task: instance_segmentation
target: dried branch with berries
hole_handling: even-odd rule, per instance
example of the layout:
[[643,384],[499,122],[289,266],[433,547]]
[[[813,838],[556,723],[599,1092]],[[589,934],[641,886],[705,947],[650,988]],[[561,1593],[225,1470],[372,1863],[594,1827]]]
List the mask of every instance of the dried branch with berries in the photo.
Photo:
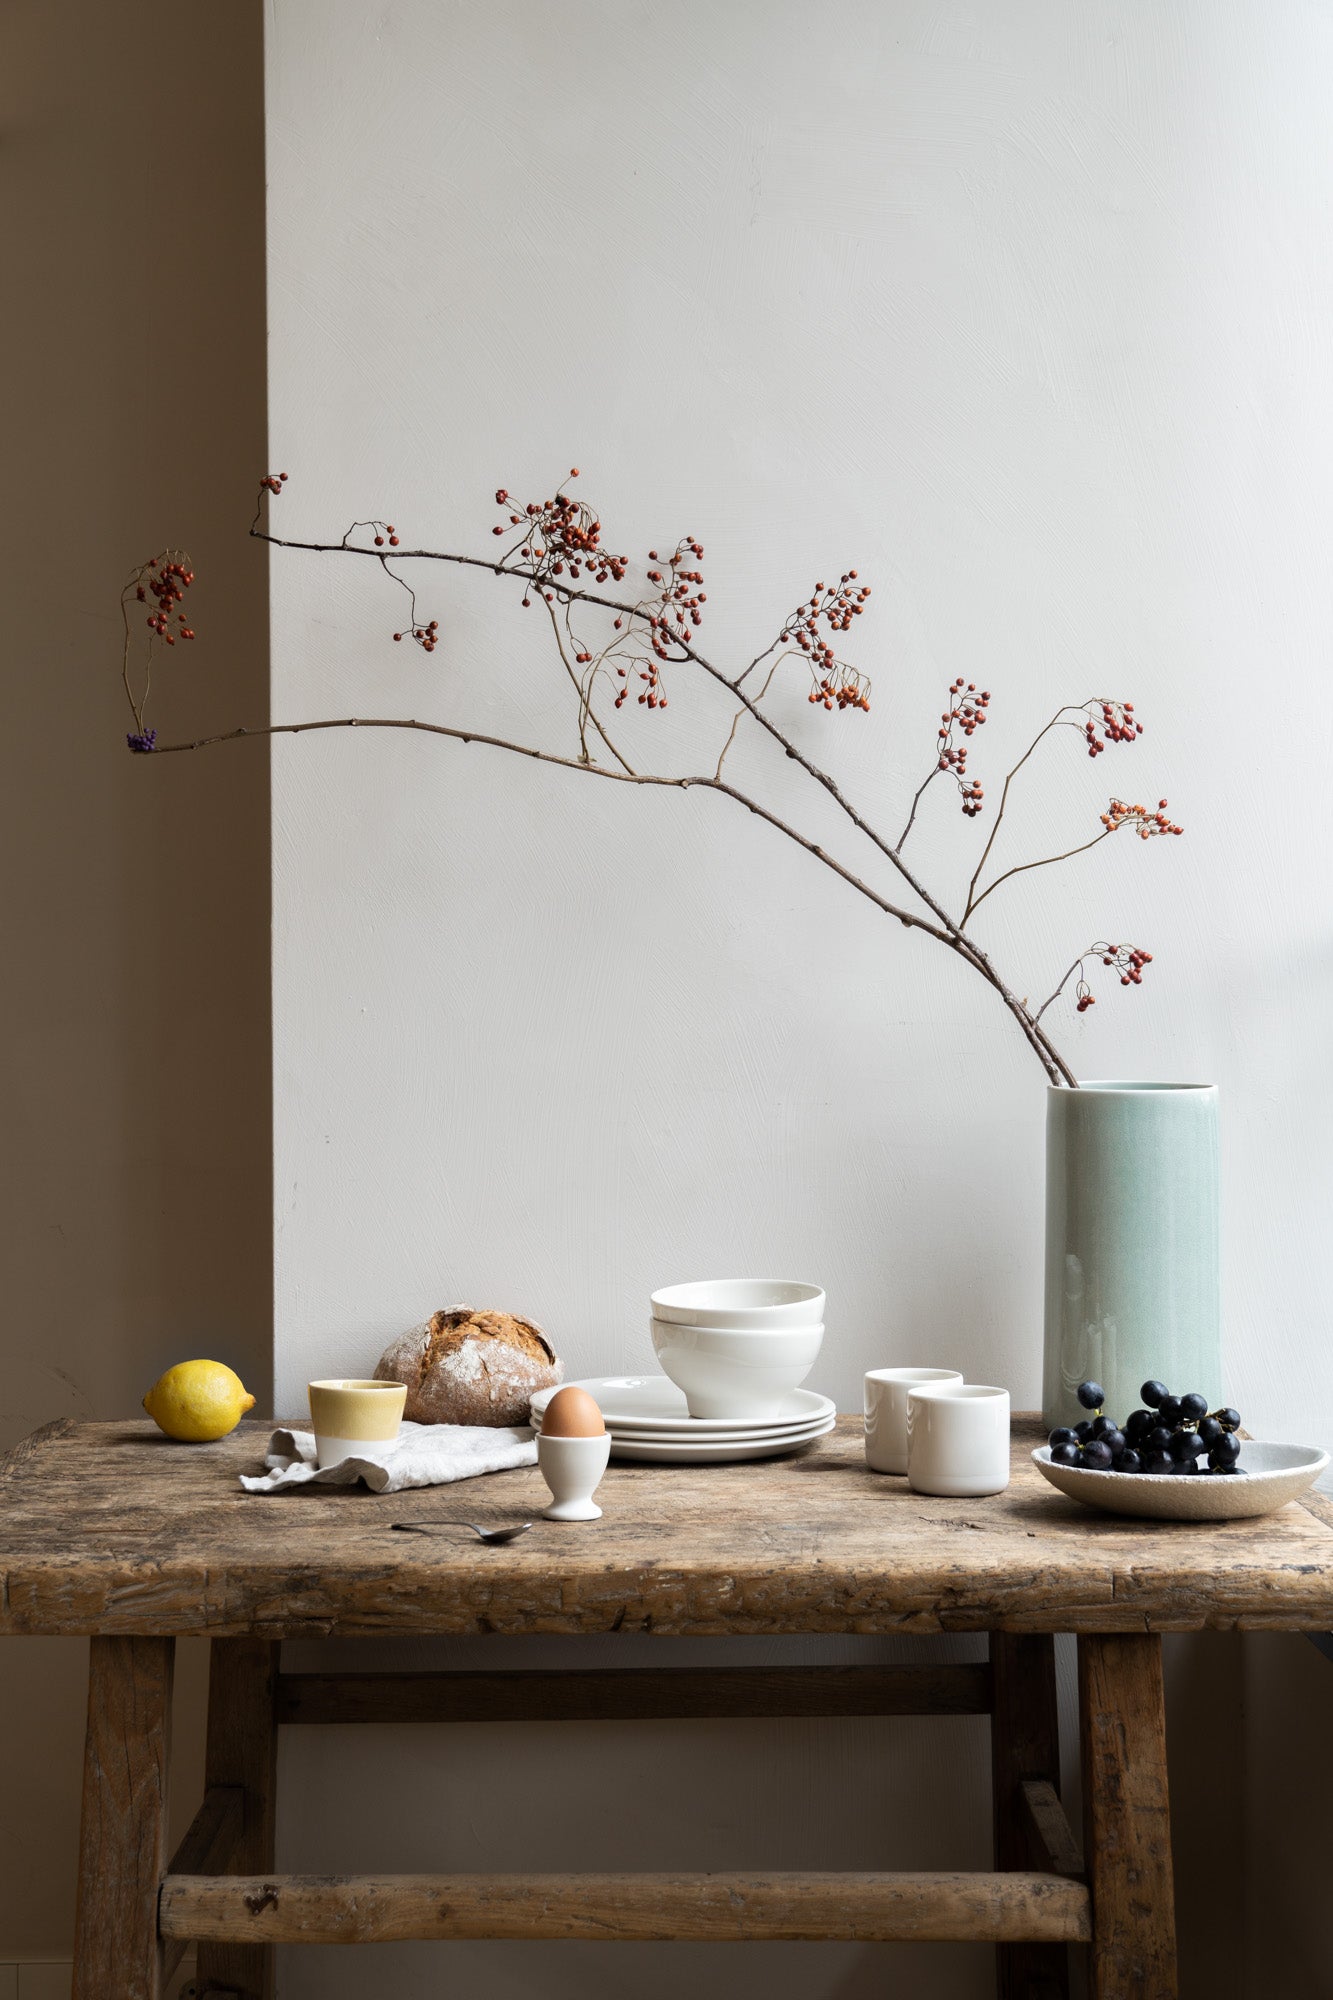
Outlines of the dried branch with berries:
[[[407,729],[490,747],[617,783],[714,792],[738,804],[817,860],[888,917],[939,942],[967,962],[1005,1005],[1053,1084],[1075,1086],[1077,1080],[1042,1023],[1050,1008],[1069,991],[1080,1014],[1095,1004],[1085,969],[1097,960],[1126,986],[1138,985],[1153,955],[1135,945],[1096,941],[1079,952],[1042,1006],[1033,1008],[1009,986],[969,927],[983,904],[1012,878],[1072,858],[1127,830],[1144,840],[1181,833],[1162,798],[1154,809],[1112,795],[1094,833],[1061,851],[996,867],[992,859],[1016,779],[1048,736],[1072,729],[1094,761],[1109,747],[1132,745],[1144,732],[1131,703],[1101,696],[1059,708],[1005,776],[991,828],[955,917],[903,854],[925,796],[937,779],[951,781],[968,821],[984,813],[985,789],[968,767],[971,740],[988,719],[992,694],[960,676],[950,683],[931,761],[895,843],[880,833],[797,738],[780,725],[764,701],[789,664],[808,676],[807,702],[822,712],[870,711],[871,681],[836,651],[871,594],[850,568],[831,586],[820,580],[762,650],[739,671],[716,664],[700,650],[697,635],[704,617],[703,543],[682,535],[666,555],[649,550],[640,587],[611,596],[632,575],[631,557],[606,549],[600,516],[561,484],[552,498],[520,504],[502,487],[494,495],[502,517],[491,534],[505,545],[492,557],[405,546],[394,523],[354,521],[336,543],[277,536],[265,523],[263,502],[283,495],[288,475],[265,475],[250,534],[277,549],[371,560],[406,601],[407,616],[391,634],[432,655],[442,642],[440,619],[419,614],[418,591],[401,566],[425,562],[473,568],[521,585],[520,606],[545,611],[555,655],[572,689],[575,725],[568,752],[417,718],[346,716],[233,729],[191,741],[160,744],[145,719],[155,650],[195,636],[182,604],[195,572],[182,551],[167,551],[136,569],[122,594],[125,635],[122,675],[135,726],[126,739],[131,752],[161,755],[258,737],[346,727]],[[773,741],[808,782],[832,800],[858,838],[897,874],[905,901],[894,901],[801,830],[787,805],[781,813],[723,775],[728,754],[747,725]],[[674,772],[644,768],[649,715],[666,712],[675,676],[693,675],[723,691],[733,709],[713,770]],[[133,605],[149,605],[142,655],[134,645]],[[632,697],[645,716],[632,732],[617,719]]]

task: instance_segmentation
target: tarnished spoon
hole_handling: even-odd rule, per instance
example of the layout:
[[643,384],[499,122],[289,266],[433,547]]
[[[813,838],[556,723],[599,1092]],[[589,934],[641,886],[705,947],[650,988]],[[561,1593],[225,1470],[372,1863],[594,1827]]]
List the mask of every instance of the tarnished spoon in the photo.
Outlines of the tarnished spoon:
[[423,1520],[390,1524],[396,1531],[430,1533],[438,1528],[454,1526],[470,1529],[482,1543],[490,1545],[501,1545],[512,1541],[529,1530],[533,1525],[531,1521],[513,1526],[494,1528],[486,1528],[474,1523],[454,1520],[446,1521]]

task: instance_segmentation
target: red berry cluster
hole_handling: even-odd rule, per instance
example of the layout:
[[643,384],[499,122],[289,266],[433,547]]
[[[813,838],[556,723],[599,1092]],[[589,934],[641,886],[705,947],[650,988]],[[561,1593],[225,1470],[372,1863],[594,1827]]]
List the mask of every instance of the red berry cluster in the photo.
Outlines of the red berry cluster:
[[1083,728],[1088,755],[1094,758],[1104,750],[1108,743],[1130,743],[1143,734],[1143,726],[1134,720],[1134,703],[1101,699],[1087,705],[1087,715]]
[[838,664],[832,647],[817,629],[821,620],[834,632],[848,632],[854,617],[861,614],[865,601],[871,593],[870,585],[853,591],[858,572],[853,568],[843,574],[835,588],[830,589],[821,581],[816,583],[811,597],[796,609],[786,621],[780,638],[783,644],[793,641],[809,655],[816,673],[832,673]]
[[183,601],[184,590],[194,582],[194,571],[179,561],[160,558],[148,563],[144,582],[136,587],[136,601],[145,602],[151,593],[157,608],[147,617],[148,628],[173,646],[177,638],[190,641],[196,636],[183,611],[175,613],[178,632],[169,630],[169,622],[177,605]]
[[1184,831],[1181,826],[1172,822],[1167,815],[1168,800],[1160,799],[1155,813],[1141,804],[1131,804],[1114,797],[1109,802],[1108,811],[1099,816],[1103,827],[1110,833],[1129,825],[1144,840],[1163,835],[1179,835]]
[[288,479],[288,474],[284,472],[278,475],[267,475],[262,478],[260,484],[261,491],[267,490],[275,496],[281,494],[282,486]]
[[[651,709],[664,709],[668,704],[668,698],[661,684],[659,669],[655,661],[649,661],[638,671],[638,677],[645,685],[637,697],[638,705],[644,705]],[[617,710],[624,705],[631,690],[628,668],[623,664],[616,667],[616,675],[624,683],[617,693],[614,706]]]
[[439,635],[438,620],[432,620],[425,624],[414,623],[401,631],[395,631],[392,636],[396,643],[405,637],[409,638],[422,647],[427,654],[435,650]]
[[989,691],[978,691],[975,683],[965,683],[959,675],[949,688],[950,708],[941,714],[941,725],[937,733],[939,747],[938,768],[951,774],[957,781],[964,817],[977,817],[983,809],[984,790],[979,781],[967,781],[967,744],[954,744],[955,728],[967,739],[986,722],[991,695]]
[[[689,535],[682,537],[663,568],[651,566],[647,571],[647,581],[657,587],[657,610],[649,614],[650,645],[657,659],[668,660],[671,656],[667,648],[687,642],[690,628],[701,625],[706,595],[702,570],[685,567],[687,557],[702,559],[704,546]],[[656,550],[649,550],[648,562],[656,566],[663,561]]]
[[[1101,955],[1103,967],[1118,969],[1122,986],[1138,985],[1142,983],[1142,969],[1152,962],[1152,954],[1139,948],[1102,941],[1093,945],[1092,951]],[[1095,1004],[1095,998],[1084,979],[1080,962],[1080,974],[1076,989],[1076,1008],[1081,1014]]]
[[384,547],[387,539],[388,546],[395,547],[400,546],[400,539],[393,524],[375,522],[367,524],[373,527],[376,531],[373,538],[374,546],[378,548]]
[[[493,527],[493,535],[503,537],[513,529],[519,530],[504,560],[514,555],[527,565],[535,581],[567,576],[576,582],[585,570],[598,583],[623,580],[628,568],[628,557],[608,554],[601,546],[601,522],[593,510],[559,490],[553,499],[520,507],[503,487],[496,490],[496,504],[507,510],[508,521]],[[578,477],[577,467],[570,469],[570,478]],[[524,604],[531,601],[525,592]]]

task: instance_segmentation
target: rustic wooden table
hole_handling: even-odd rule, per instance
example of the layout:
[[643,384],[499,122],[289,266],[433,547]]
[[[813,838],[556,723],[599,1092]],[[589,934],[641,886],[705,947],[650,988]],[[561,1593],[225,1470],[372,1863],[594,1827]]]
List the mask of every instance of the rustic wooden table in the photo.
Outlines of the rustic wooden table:
[[[481,1521],[536,1517],[545,1493],[535,1469],[492,1476],[465,1489],[380,1496],[337,1488],[247,1497],[235,1477],[260,1457],[269,1427],[250,1423],[216,1446],[173,1446],[146,1423],[49,1425],[0,1460],[0,1633],[91,1637],[74,2000],[154,2000],[189,1942],[197,1942],[202,1991],[269,2000],[275,1943],[467,1938],[988,1940],[997,1943],[998,1991],[1009,2000],[1066,1994],[1069,1944],[1087,1948],[1097,2000],[1164,2000],[1177,1991],[1159,1635],[1208,1627],[1327,1631],[1333,1624],[1333,1506],[1317,1497],[1252,1523],[1170,1526],[1097,1517],[1052,1492],[1030,1466],[1037,1420],[1018,1418],[1010,1490],[988,1500],[931,1500],[864,1471],[856,1418],[799,1458],[727,1467],[611,1467],[602,1521],[576,1528],[543,1523],[509,1547],[391,1532],[393,1521],[461,1513]],[[989,1713],[992,1718],[995,1872],[285,1877],[273,1871],[276,1726],[282,1723]],[[404,1675],[282,1673],[281,1638],[449,1633],[600,1634],[626,1631],[684,1635],[988,1632],[989,1664]],[[164,1848],[172,1656],[178,1635],[212,1640],[205,1799],[175,1857]],[[1082,1853],[1060,1805],[1052,1634],[1077,1633],[1084,1816]]]

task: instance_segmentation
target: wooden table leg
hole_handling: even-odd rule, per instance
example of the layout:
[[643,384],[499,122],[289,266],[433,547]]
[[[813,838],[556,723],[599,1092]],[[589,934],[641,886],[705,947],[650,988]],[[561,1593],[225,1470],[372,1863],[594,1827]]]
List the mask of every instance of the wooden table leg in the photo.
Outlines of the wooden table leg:
[[91,1642],[72,2000],[161,2000],[162,1956],[158,1938],[158,1891],[166,1866],[169,1742],[174,1640],[167,1638],[94,1637]]
[[[1054,1643],[1050,1635],[1023,1635],[998,1632],[990,1635],[992,1678],[992,1778],[995,1868],[1006,1871],[1046,1867],[1045,1857],[1033,1851],[1026,1814],[1021,1809],[1020,1788],[1024,1780],[1043,1779],[1059,1790],[1059,1748]],[[998,2000],[1066,2000],[1069,1990],[1068,1951],[1063,1945],[1021,1944],[996,1947]]]
[[[276,1729],[273,1715],[280,1646],[267,1640],[214,1640],[211,1645],[205,1776],[206,1786],[240,1786],[244,1792],[243,1831],[227,1872],[238,1874],[264,1874],[274,1867]],[[233,1993],[240,2000],[274,2000],[274,1948],[245,1944],[206,1944],[198,1952],[198,1984],[201,1997],[212,1991]]]
[[1095,2000],[1176,2000],[1178,1989],[1160,1635],[1145,1634],[1083,1635],[1078,1640],[1080,1720],[1086,1855],[1093,1910],[1092,1991]]

